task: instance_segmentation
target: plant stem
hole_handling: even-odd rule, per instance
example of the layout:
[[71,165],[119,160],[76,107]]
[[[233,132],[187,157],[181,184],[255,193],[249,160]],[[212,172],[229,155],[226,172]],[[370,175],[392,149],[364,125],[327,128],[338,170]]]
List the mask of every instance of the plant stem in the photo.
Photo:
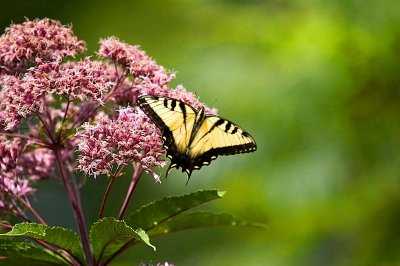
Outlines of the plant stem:
[[65,112],[61,123],[61,127],[59,131],[59,134],[57,138],[59,142],[60,142],[62,134],[63,126],[64,128],[64,123],[66,119],[69,108],[71,102],[68,98],[68,100]]
[[118,219],[122,219],[124,215],[129,202],[135,188],[142,173],[143,173],[143,169],[140,163],[137,163],[135,168],[134,171],[130,185],[124,201],[122,205],[121,209],[119,213]]
[[0,223],[0,229],[12,229],[12,226],[8,224],[1,222]]
[[42,123],[45,131],[46,131],[47,135],[50,139],[53,144],[55,142],[51,132],[47,125],[40,115],[39,114],[38,112],[37,115],[39,119]]
[[50,244],[44,241],[36,239],[33,238],[32,240],[37,243],[59,255],[66,263],[78,266],[81,265],[73,255],[62,249],[57,248]]
[[42,141],[41,140],[34,137],[29,136],[25,136],[18,134],[9,133],[5,132],[0,132],[0,136],[1,135],[9,137],[18,138],[33,142],[36,144],[40,145],[44,147],[48,147],[48,143],[46,143]]
[[46,226],[47,226],[47,224],[43,219],[36,211],[31,205],[28,200],[26,202],[24,199],[20,198],[19,199],[22,203],[35,217],[40,223]]
[[120,166],[117,170],[112,176],[107,187],[102,201],[101,206],[99,210],[99,214],[98,215],[99,219],[102,218],[104,209],[105,207],[106,202],[108,199],[109,193],[114,182],[114,181],[119,175],[122,171],[124,168],[124,166]]
[[94,262],[93,258],[90,244],[86,225],[83,211],[80,205],[73,188],[73,186],[67,176],[62,160],[59,148],[55,147],[54,151],[59,169],[61,177],[68,194],[72,207],[73,211],[77,224],[85,256],[85,259],[88,266],[94,266]]

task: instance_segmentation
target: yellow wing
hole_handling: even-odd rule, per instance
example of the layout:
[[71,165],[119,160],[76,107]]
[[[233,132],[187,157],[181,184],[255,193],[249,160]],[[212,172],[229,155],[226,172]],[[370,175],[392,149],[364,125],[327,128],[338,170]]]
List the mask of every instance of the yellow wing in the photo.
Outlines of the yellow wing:
[[148,96],[138,97],[138,105],[153,121],[162,132],[164,141],[164,147],[168,150],[170,155],[176,153],[185,153],[187,150],[194,125],[196,116],[196,111],[190,106],[178,100],[164,97]]
[[189,156],[196,160],[195,169],[199,169],[203,165],[210,164],[211,160],[216,159],[218,155],[231,155],[239,153],[246,153],[255,151],[257,147],[255,141],[251,136],[251,135],[237,125],[228,120],[218,116],[207,116],[195,134],[190,144],[189,151]]

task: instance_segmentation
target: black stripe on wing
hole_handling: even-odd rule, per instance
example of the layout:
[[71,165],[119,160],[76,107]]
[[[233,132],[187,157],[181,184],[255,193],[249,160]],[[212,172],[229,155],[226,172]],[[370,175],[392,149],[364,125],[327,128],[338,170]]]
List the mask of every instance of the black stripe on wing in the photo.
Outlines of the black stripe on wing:
[[[257,146],[254,140],[248,132],[244,131],[242,133],[245,138],[251,141],[251,142],[246,143],[238,145],[225,146],[221,147],[213,148],[207,151],[200,156],[193,159],[193,169],[197,170],[201,169],[203,165],[208,165],[219,156],[235,155],[236,154],[253,152],[257,150]],[[235,124],[235,128],[230,131],[234,134],[238,131],[238,128]],[[226,132],[228,132],[231,125],[226,127]],[[222,123],[217,123],[220,124]]]
[[236,145],[214,148],[208,152],[212,152],[211,151],[215,154],[222,155],[232,155],[242,153],[246,153],[253,152],[257,150],[257,146],[254,139],[250,134],[228,120],[226,120],[227,122],[226,127],[224,131],[228,134],[238,134],[237,132],[238,130],[242,131],[241,134],[243,136],[241,137],[251,142]]
[[137,99],[137,103],[139,107],[155,124],[162,132],[163,136],[167,138],[173,139],[173,137],[172,133],[169,129],[169,128],[164,122],[160,116],[156,113],[150,105],[147,100],[157,100],[160,98],[156,97],[140,97]]
[[183,118],[183,122],[186,130],[186,120],[187,110],[192,110],[194,114],[196,111],[190,106],[183,103],[178,100],[172,98],[151,96],[142,96],[137,99],[137,103],[140,108],[154,123],[162,132],[163,138],[164,147],[167,151],[167,156],[171,161],[170,167],[178,168],[180,166],[187,170],[186,166],[189,162],[185,160],[181,161],[183,156],[179,153],[177,144],[174,138],[173,133],[163,120],[152,107],[149,102],[151,102],[158,106],[159,105],[163,105],[167,109],[168,109],[172,112],[182,113]]

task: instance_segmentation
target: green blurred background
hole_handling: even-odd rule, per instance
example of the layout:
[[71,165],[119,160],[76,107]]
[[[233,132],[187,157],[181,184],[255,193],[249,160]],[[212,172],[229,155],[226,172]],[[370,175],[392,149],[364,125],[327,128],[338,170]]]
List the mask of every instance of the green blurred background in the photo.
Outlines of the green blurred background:
[[[210,166],[195,173],[187,187],[184,173],[175,172],[160,184],[148,177],[141,180],[130,209],[162,196],[187,193],[199,189],[217,188],[228,191],[226,198],[208,205],[212,210],[234,213],[246,219],[268,224],[268,229],[234,228],[216,228],[176,233],[153,241],[159,251],[140,246],[132,249],[115,261],[114,265],[133,265],[143,262],[169,261],[179,265],[400,265],[400,1],[349,0],[323,1],[291,0],[269,1],[209,0],[119,1],[7,1],[1,0],[0,23],[2,31],[11,22],[22,22],[25,16],[31,19],[47,17],[60,20],[65,24],[72,23],[76,34],[88,43],[89,54],[98,49],[98,39],[114,35],[129,43],[138,44],[161,65],[177,71],[177,83],[182,83],[188,90],[196,92],[204,102],[219,109],[219,113],[243,126],[256,138],[259,149],[256,153],[220,158]],[[34,204],[50,224],[74,227],[69,205],[59,181],[40,184]],[[89,220],[93,222],[106,184],[104,177],[89,182],[84,194]],[[128,177],[120,179],[106,213],[112,215],[120,205],[129,181]]]

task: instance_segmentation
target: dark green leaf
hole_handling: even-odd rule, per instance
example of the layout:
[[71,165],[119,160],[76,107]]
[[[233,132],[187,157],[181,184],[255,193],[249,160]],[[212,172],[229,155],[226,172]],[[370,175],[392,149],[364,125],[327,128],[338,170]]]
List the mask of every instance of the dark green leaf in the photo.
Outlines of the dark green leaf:
[[106,260],[112,256],[116,252],[125,245],[130,242],[134,240],[140,241],[151,247],[155,250],[154,246],[150,244],[149,239],[147,235],[144,231],[140,229],[134,230],[131,227],[127,226],[125,222],[111,217],[107,217],[100,220],[94,223],[90,231],[90,239],[93,247],[93,251],[96,261]]
[[74,256],[77,260],[83,261],[83,253],[80,240],[78,235],[74,232],[72,230],[60,227],[50,227],[35,223],[19,223],[14,226],[12,230],[3,235],[12,236],[23,236],[32,238],[43,241],[52,245],[56,247],[61,248],[67,251]]
[[50,250],[26,238],[15,236],[8,236],[2,235],[0,238],[0,257],[6,257],[1,259],[0,260],[0,265],[68,265],[68,263],[59,256]]
[[184,230],[200,228],[208,227],[223,226],[240,226],[265,227],[264,225],[252,223],[239,218],[229,214],[217,214],[209,212],[200,211],[198,212],[194,212],[182,214],[165,221],[157,226],[146,232],[150,236],[162,235],[177,231]]
[[199,191],[189,194],[181,196],[169,197],[153,202],[143,206],[136,211],[126,220],[128,225],[134,228],[143,228],[146,232],[161,223],[183,212],[193,208],[197,206],[216,199],[222,198],[225,193],[221,191],[215,190],[199,190]]

